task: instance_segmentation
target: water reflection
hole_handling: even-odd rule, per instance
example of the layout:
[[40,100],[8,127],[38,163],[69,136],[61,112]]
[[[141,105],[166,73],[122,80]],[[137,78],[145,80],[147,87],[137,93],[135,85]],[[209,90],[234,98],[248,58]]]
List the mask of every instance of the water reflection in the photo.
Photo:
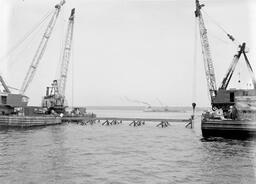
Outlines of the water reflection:
[[68,149],[65,146],[66,137],[65,132],[65,126],[56,126],[51,129],[50,130],[47,136],[48,138],[49,136],[51,148],[46,150],[46,152],[43,159],[48,162],[48,168],[46,172],[46,175],[51,176],[48,178],[51,178],[50,182],[56,182],[61,180],[61,178],[66,176],[67,169],[65,169],[69,162],[69,156],[68,158],[67,153]]

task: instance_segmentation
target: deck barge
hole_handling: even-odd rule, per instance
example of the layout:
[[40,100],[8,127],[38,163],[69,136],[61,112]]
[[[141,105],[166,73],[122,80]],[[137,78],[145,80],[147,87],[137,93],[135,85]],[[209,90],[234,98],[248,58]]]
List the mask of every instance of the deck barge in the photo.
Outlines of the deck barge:
[[61,118],[61,117],[52,116],[46,115],[48,116],[0,116],[0,127],[5,127],[12,128],[10,127],[23,128],[28,127],[43,126],[54,125],[61,124],[62,123]]

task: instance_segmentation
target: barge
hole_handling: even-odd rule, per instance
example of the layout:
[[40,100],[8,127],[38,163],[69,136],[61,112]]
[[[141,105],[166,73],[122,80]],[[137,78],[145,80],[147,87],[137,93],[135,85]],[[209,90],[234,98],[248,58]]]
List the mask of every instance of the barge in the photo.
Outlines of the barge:
[[46,115],[48,116],[20,116],[12,115],[10,116],[0,116],[0,127],[5,128],[12,128],[10,127],[17,128],[22,128],[40,126],[44,126],[62,124],[61,117],[52,116]]
[[[66,40],[65,45],[63,58],[64,64],[62,62],[62,70],[65,72],[61,72],[61,77],[64,78],[60,83],[61,88],[57,89],[63,93],[61,93],[62,97],[58,92],[58,96],[55,99],[51,100],[46,99],[49,103],[44,106],[37,107],[35,106],[28,106],[28,97],[24,95],[26,91],[31,83],[34,77],[39,64],[45,52],[48,42],[50,38],[60,12],[62,7],[65,3],[65,0],[61,0],[60,2],[54,6],[54,11],[52,11],[51,16],[41,40],[27,72],[24,80],[20,89],[12,88],[18,90],[19,90],[19,94],[12,93],[9,88],[10,88],[5,82],[0,75],[0,82],[3,88],[0,88],[0,127],[29,127],[51,125],[61,124],[61,116],[63,116],[63,109],[65,108],[63,104],[59,107],[55,108],[50,104],[58,100],[63,103],[64,102],[63,98],[67,73],[66,74],[68,65],[70,53],[70,49],[73,32],[73,22],[75,10],[73,8],[69,20],[69,26]],[[45,19],[42,21],[46,21],[49,19]],[[27,37],[23,38],[27,40]]]

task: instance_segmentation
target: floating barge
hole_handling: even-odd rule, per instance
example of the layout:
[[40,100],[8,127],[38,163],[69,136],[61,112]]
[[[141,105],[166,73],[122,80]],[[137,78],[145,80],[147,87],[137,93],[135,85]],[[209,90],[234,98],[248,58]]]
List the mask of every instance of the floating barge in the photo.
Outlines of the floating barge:
[[0,93],[0,127],[11,128],[19,128],[39,126],[54,125],[62,123],[61,118],[58,114],[54,114],[50,112],[47,112],[47,109],[41,107],[33,106],[27,106],[28,99],[29,98],[25,96],[20,94],[4,93]]
[[228,120],[208,119],[204,119],[203,117],[201,126],[202,132],[202,136],[207,138],[208,137],[219,137],[238,138],[245,138],[256,137],[256,121],[246,120]]
[[48,116],[17,116],[13,115],[15,116],[0,116],[0,127],[11,128],[11,127],[16,128],[23,128],[28,127],[43,126],[54,125],[61,124],[62,123],[61,118],[62,117]]
[[202,133],[203,137],[218,137],[241,138],[247,138],[256,137],[256,96],[235,96],[232,108],[228,111],[224,111],[220,109],[213,112],[205,112],[202,116],[201,125]]

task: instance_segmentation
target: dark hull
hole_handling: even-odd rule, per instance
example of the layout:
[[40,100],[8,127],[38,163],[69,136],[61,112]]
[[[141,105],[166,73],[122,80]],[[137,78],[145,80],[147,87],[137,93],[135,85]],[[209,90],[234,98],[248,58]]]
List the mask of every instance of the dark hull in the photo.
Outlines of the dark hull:
[[204,138],[213,137],[236,138],[241,139],[253,138],[256,137],[256,120],[226,120],[206,119],[202,119],[201,124],[202,135]]

